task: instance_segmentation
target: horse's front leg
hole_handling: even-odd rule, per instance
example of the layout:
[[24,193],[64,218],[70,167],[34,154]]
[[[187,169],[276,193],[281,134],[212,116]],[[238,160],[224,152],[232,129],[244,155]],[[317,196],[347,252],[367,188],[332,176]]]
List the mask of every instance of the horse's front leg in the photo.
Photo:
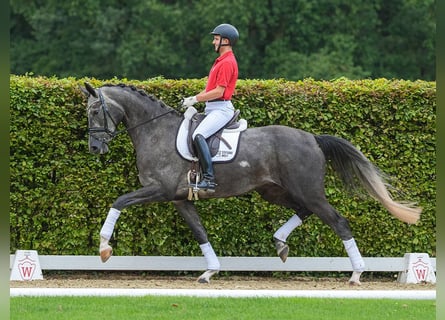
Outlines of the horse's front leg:
[[100,231],[100,241],[99,250],[101,261],[105,262],[112,256],[112,248],[109,244],[109,241],[113,233],[115,225],[119,217],[121,212],[124,208],[134,204],[137,204],[150,202],[165,201],[167,200],[164,194],[159,191],[160,187],[148,186],[120,196],[113,204],[109,211],[106,219]]
[[207,270],[199,277],[197,281],[201,283],[209,283],[211,277],[219,272],[220,268],[220,264],[218,259],[208,239],[206,230],[201,223],[199,216],[193,203],[184,199],[183,201],[175,201],[173,202],[176,208],[192,231],[196,240],[197,240],[200,246],[202,252],[206,260],[207,264]]

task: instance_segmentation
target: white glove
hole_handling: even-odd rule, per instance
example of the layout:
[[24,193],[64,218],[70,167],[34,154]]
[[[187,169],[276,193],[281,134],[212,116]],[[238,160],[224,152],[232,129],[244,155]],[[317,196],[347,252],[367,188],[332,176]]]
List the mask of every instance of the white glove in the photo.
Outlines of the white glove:
[[182,100],[182,107],[185,108],[192,106],[196,103],[198,102],[196,96],[191,96],[193,97],[187,97]]

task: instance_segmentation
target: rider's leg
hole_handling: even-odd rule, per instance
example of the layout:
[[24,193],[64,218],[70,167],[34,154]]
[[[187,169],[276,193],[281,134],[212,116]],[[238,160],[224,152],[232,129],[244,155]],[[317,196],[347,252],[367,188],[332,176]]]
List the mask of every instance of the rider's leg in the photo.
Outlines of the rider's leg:
[[231,108],[225,105],[218,106],[213,104],[206,107],[206,116],[194,132],[192,137],[203,171],[203,180],[193,187],[209,191],[214,191],[216,185],[211,155],[206,139],[221,129],[233,116],[233,107]]
[[209,191],[214,191],[216,186],[212,161],[210,151],[207,143],[205,137],[198,133],[194,139],[194,145],[197,151],[198,157],[203,170],[203,178],[196,186],[197,188]]

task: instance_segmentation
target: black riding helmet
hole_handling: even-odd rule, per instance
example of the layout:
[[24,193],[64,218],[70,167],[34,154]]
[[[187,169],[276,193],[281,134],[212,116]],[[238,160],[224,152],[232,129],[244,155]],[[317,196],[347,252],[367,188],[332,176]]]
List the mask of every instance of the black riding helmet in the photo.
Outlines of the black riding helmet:
[[[230,46],[234,46],[239,38],[239,34],[237,29],[233,26],[229,24],[221,24],[214,28],[214,30],[209,34],[216,35],[220,35],[222,39],[223,38],[227,38],[229,40]],[[218,46],[225,46],[220,43],[220,45]],[[218,50],[219,52],[219,48],[218,47]]]

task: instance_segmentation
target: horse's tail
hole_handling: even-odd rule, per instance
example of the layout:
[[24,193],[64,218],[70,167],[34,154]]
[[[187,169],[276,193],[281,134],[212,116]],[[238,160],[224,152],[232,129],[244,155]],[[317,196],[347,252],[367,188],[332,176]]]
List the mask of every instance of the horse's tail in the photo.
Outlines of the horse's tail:
[[314,137],[328,161],[329,160],[333,168],[339,175],[345,185],[354,189],[357,187],[357,179],[370,195],[377,200],[394,216],[400,220],[410,224],[416,223],[420,216],[422,209],[416,206],[412,203],[394,201],[391,196],[386,187],[390,185],[386,181],[385,175],[375,166],[356,148],[351,143],[344,139],[328,135],[319,135]]

